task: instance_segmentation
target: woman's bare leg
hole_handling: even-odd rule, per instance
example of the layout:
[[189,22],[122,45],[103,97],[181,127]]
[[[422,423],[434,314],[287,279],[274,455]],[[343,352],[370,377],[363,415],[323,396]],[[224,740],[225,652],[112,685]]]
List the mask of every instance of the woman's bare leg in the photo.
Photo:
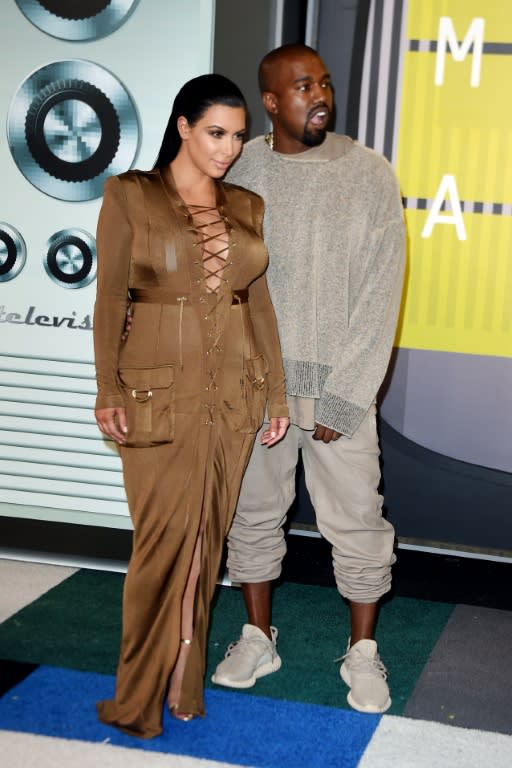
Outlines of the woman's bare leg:
[[196,542],[190,570],[182,602],[181,623],[181,641],[179,654],[171,677],[168,698],[168,704],[175,717],[186,720],[191,718],[191,714],[181,712],[177,709],[181,694],[181,689],[184,672],[190,650],[190,645],[193,635],[193,620],[195,596],[201,567],[201,558],[203,527],[201,525]]

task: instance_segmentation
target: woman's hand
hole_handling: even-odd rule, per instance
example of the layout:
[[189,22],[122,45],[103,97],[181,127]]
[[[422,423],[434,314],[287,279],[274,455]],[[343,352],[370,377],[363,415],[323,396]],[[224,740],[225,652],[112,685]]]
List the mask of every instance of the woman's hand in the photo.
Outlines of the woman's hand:
[[261,444],[270,447],[280,441],[285,435],[291,420],[287,417],[275,417],[270,419],[269,427],[261,434]]
[[95,415],[97,424],[101,432],[118,444],[124,444],[126,439],[127,425],[125,408],[121,407],[111,408],[95,409]]

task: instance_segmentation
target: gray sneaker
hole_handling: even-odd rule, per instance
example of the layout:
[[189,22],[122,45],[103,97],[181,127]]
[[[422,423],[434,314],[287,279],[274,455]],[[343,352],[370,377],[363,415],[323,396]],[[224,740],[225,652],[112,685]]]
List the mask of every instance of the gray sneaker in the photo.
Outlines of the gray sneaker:
[[384,713],[391,705],[391,700],[387,683],[387,671],[380,659],[377,649],[377,644],[374,640],[362,639],[347,649],[347,653],[343,657],[343,663],[340,669],[340,674],[343,680],[351,689],[347,696],[347,702],[356,710],[366,713]]
[[244,624],[240,640],[229,645],[223,661],[219,663],[211,679],[216,684],[234,688],[248,688],[254,685],[257,678],[270,674],[278,670],[281,666],[281,659],[277,653],[276,644],[278,633],[276,627],[271,627],[272,640],[268,639],[264,632],[254,625]]

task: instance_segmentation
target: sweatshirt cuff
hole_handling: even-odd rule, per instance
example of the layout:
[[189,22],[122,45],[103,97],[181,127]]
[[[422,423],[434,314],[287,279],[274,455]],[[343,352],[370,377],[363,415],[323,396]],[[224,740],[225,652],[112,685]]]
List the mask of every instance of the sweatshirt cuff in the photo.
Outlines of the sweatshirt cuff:
[[323,426],[327,427],[351,438],[360,425],[365,415],[366,410],[355,404],[345,400],[329,392],[324,392],[318,403],[316,412],[315,421]]

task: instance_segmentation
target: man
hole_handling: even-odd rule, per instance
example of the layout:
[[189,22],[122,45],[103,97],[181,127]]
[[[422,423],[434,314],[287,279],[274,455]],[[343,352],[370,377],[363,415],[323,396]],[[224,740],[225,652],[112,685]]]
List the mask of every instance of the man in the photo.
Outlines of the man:
[[374,636],[379,598],[390,589],[394,538],[393,527],[382,517],[382,499],[377,490],[380,479],[378,440],[375,419],[375,399],[388,365],[398,315],[404,268],[404,224],[399,187],[387,160],[344,136],[326,132],[333,110],[333,94],[329,73],[315,50],[303,45],[287,45],[270,52],[260,64],[259,81],[263,103],[274,128],[266,143],[263,136],[250,141],[227,179],[261,194],[266,202],[265,235],[270,261],[267,278],[278,320],[292,425],[283,441],[268,452],[256,445],[244,479],[238,508],[228,542],[228,571],[232,581],[241,583],[248,617],[239,641],[231,645],[212,678],[215,683],[236,688],[252,687],[257,678],[280,669],[281,661],[276,649],[277,629],[271,625],[271,582],[279,576],[286,547],[282,525],[294,495],[298,451],[302,449],[305,477],[321,534],[332,544],[335,584],[350,606],[351,635],[339,674],[349,687],[348,703],[361,712],[385,712],[391,703],[384,665],[380,660]]

